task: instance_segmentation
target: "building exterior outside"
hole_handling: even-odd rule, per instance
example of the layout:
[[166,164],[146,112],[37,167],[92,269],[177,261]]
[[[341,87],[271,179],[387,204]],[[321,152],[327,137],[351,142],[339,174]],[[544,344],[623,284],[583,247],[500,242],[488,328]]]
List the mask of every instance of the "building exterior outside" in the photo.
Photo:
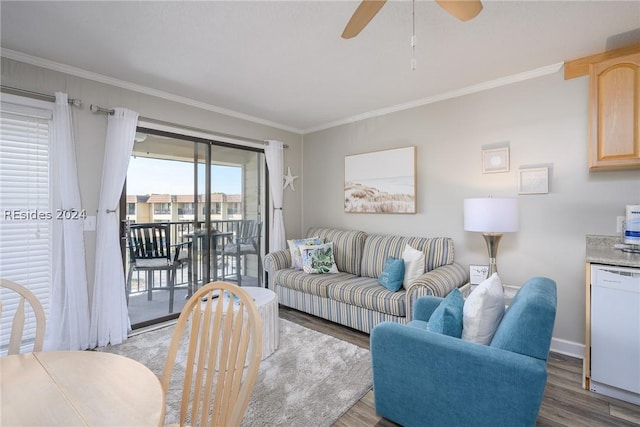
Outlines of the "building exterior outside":
[[[151,194],[149,195],[127,195],[127,212],[126,219],[134,223],[167,222],[188,222],[194,220],[196,207],[200,210],[198,217],[201,221],[205,218],[204,205],[204,195],[198,195],[198,204],[194,203],[194,195]],[[242,220],[242,195],[236,194],[213,193],[211,197],[211,208],[210,217],[212,221],[219,220]]]

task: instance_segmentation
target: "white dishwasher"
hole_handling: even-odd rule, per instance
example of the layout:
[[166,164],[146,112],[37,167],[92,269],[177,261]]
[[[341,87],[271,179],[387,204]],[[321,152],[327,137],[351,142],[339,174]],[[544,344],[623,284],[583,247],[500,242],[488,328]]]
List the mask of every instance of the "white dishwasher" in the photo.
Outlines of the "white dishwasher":
[[640,269],[592,264],[591,269],[591,372],[590,391],[602,394],[636,404],[640,404]]

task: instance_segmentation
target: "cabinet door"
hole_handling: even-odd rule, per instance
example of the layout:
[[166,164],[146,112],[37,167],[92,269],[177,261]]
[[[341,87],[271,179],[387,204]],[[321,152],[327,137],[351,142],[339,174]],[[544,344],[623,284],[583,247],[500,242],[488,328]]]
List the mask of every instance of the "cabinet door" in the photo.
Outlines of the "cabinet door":
[[590,169],[640,167],[640,53],[601,62],[590,66]]

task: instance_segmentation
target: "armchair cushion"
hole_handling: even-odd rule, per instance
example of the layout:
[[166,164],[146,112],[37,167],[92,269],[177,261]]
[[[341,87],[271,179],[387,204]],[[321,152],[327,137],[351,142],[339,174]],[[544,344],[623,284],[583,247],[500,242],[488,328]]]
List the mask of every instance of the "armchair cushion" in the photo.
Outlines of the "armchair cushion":
[[463,310],[464,300],[460,291],[456,288],[446,296],[432,314],[426,328],[429,331],[438,333],[458,338],[461,337],[463,325]]
[[[543,277],[534,277],[527,282],[527,286],[523,286],[518,292],[506,311],[494,335],[490,345],[501,349],[546,361],[548,357],[556,313],[557,293],[555,282]],[[528,325],[535,325],[533,328]]]
[[413,320],[418,320],[428,322],[431,316],[441,303],[444,298],[430,295],[420,297],[415,300],[413,308]]

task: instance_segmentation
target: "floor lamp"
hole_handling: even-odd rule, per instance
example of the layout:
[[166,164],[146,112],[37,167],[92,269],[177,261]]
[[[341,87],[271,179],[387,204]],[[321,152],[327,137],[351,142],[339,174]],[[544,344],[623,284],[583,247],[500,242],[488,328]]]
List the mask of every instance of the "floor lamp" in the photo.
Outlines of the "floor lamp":
[[488,277],[497,272],[496,260],[497,256],[498,246],[503,233],[518,231],[518,199],[514,198],[473,198],[464,200],[464,227],[465,231],[482,232],[485,240],[489,255],[489,270]]

